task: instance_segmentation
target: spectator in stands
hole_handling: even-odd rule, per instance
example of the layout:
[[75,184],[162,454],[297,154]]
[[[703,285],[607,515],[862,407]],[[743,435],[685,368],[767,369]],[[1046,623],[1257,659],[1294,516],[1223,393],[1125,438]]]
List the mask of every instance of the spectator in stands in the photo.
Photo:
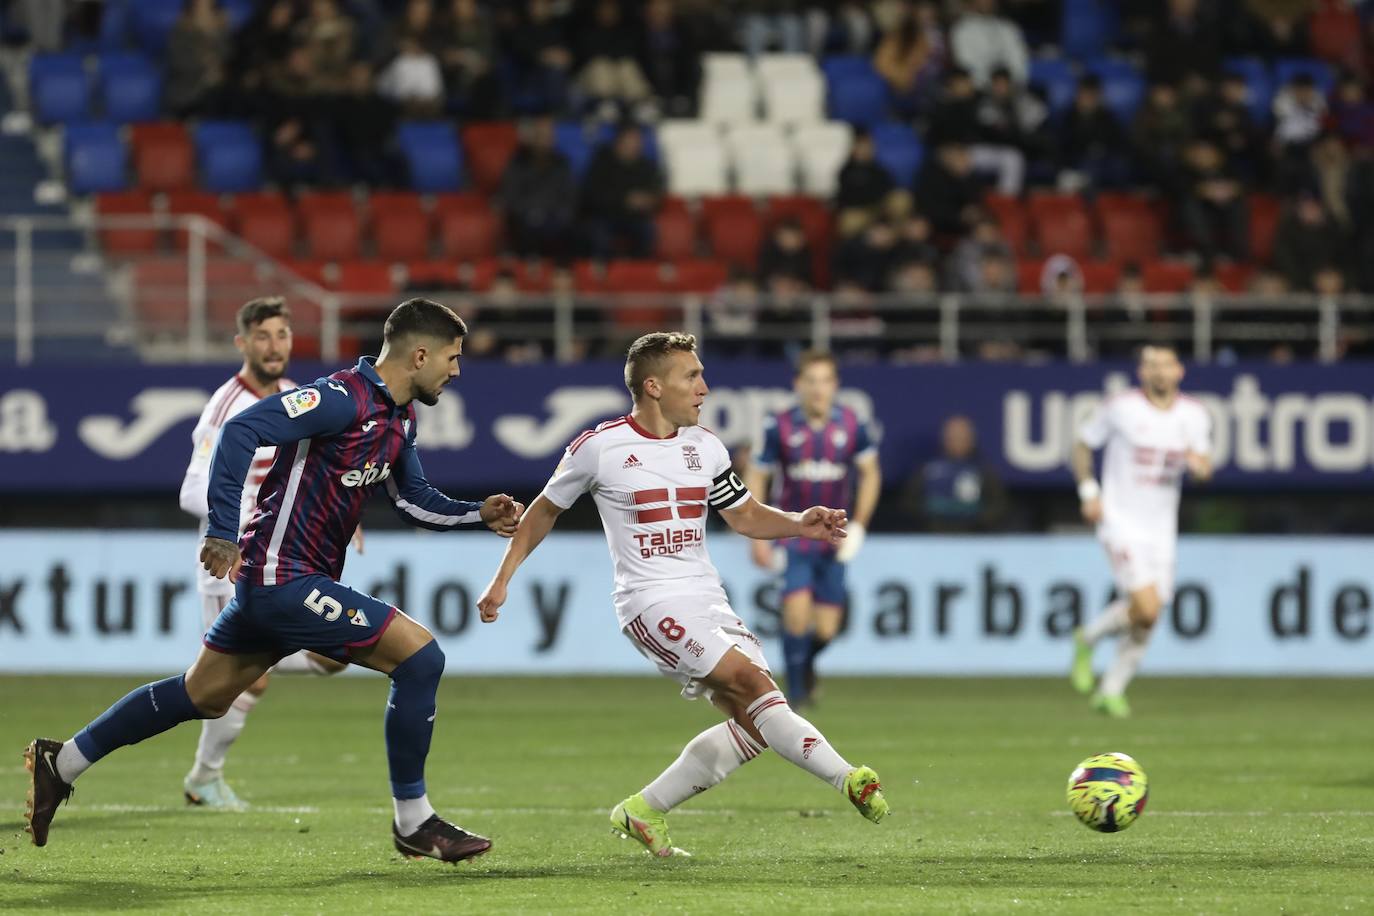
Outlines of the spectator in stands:
[[874,141],[868,131],[860,130],[855,133],[849,158],[839,171],[835,204],[839,234],[844,238],[860,232],[873,220],[884,217],[902,218],[911,209],[911,194],[897,185],[890,172],[877,160]]
[[930,220],[937,235],[962,236],[977,218],[983,189],[974,175],[971,153],[965,145],[947,143],[936,148],[934,156],[927,156],[916,183],[916,200],[922,211]]
[[869,293],[878,293],[888,290],[890,276],[897,262],[897,237],[892,225],[882,218],[868,224],[863,232],[843,240],[833,252],[832,276],[836,285],[848,285]]
[[400,107],[406,117],[414,119],[436,118],[444,108],[444,80],[438,58],[426,48],[420,38],[404,32],[397,40],[397,53],[378,77],[377,88],[379,93]]
[[1080,80],[1072,107],[1067,112],[1060,130],[1060,145],[1058,161],[1061,187],[1076,188],[1087,186],[1099,188],[1120,187],[1129,181],[1129,166],[1125,133],[1115,114],[1103,104],[1101,81],[1095,74],[1087,74]]
[[398,115],[397,107],[380,95],[375,88],[372,65],[365,61],[356,61],[350,69],[350,91],[331,100],[332,147],[338,150],[342,160],[338,169],[351,181],[375,187],[391,184],[400,170],[390,149]]
[[976,217],[969,235],[954,248],[947,262],[948,277],[947,286],[955,291],[978,291],[983,285],[982,268],[984,259],[991,256],[1008,261],[1013,260],[1014,254],[995,217],[985,211],[980,211]]
[[933,230],[929,220],[921,213],[911,213],[898,223],[896,247],[894,258],[898,264],[922,263],[933,267],[939,262],[940,253],[933,241]]
[[1186,149],[1181,182],[1172,195],[1178,206],[1178,216],[1183,230],[1206,260],[1222,254],[1243,262],[1248,256],[1248,211],[1244,186],[1230,168],[1224,155],[1216,144],[1205,138],[1195,138]]
[[568,159],[555,147],[555,125],[550,117],[540,117],[527,124],[523,141],[511,159],[502,178],[498,199],[504,211],[508,238],[515,253],[523,257],[560,258],[567,254],[576,201],[576,187]]
[[1096,355],[1102,358],[1121,358],[1131,356],[1136,346],[1136,342],[1142,339],[1150,316],[1146,298],[1147,294],[1140,265],[1135,262],[1128,262],[1123,266],[1114,291],[1100,313],[1090,313],[1089,334],[1095,338],[1093,344]]
[[341,11],[337,0],[311,0],[308,14],[297,27],[299,40],[311,56],[312,91],[316,93],[342,92],[347,90],[349,68],[353,60],[356,47],[356,27],[353,19]]
[[1013,82],[1007,68],[996,68],[987,88],[978,98],[976,109],[977,136],[973,151],[976,168],[983,161],[983,167],[997,173],[999,193],[1017,197],[1022,189],[1028,153],[1044,151],[1048,145],[1041,133],[1048,118],[1048,106]]
[[914,296],[930,295],[939,291],[937,274],[934,266],[931,262],[901,260],[893,271],[891,283],[893,292]]
[[294,10],[291,0],[274,0],[260,8],[240,32],[236,40],[231,64],[232,78],[236,94],[231,107],[244,113],[256,113],[262,98],[275,73],[283,68],[293,45]]
[[742,0],[737,6],[740,14],[736,17],[738,42],[745,53],[752,57],[771,51],[790,53],[807,53],[810,49],[808,40],[804,9],[808,4],[798,0]]
[[1006,509],[1003,486],[999,477],[978,453],[975,427],[967,416],[957,414],[947,418],[941,426],[941,454],[927,462],[910,477],[903,488],[900,503],[903,512],[924,530],[945,533],[966,533],[997,530]]
[[954,66],[945,71],[938,98],[933,104],[925,137],[925,144],[930,147],[936,147],[948,143],[969,145],[976,141],[980,132],[978,116],[978,91],[968,70],[960,66]]
[[168,37],[166,61],[165,105],[177,118],[215,114],[224,104],[222,96],[226,83],[228,63],[232,45],[226,14],[216,6],[215,0],[189,0]]
[[1132,146],[1136,156],[1136,173],[1156,186],[1174,184],[1177,180],[1183,150],[1192,133],[1191,119],[1180,104],[1177,90],[1172,84],[1160,82],[1151,85],[1144,103],[1138,112],[1132,130]]
[[653,247],[655,232],[653,219],[663,195],[663,177],[657,165],[644,154],[642,136],[639,127],[627,125],[620,128],[611,144],[602,147],[595,155],[583,179],[581,210],[593,255],[602,258],[610,257],[619,249],[628,257],[648,257]]
[[488,13],[474,0],[452,0],[448,14],[440,25],[440,60],[450,109],[456,106],[465,114],[484,119],[493,117],[500,109],[502,101],[502,84],[494,75],[497,50],[495,32]]
[[619,0],[597,0],[593,14],[594,22],[582,30],[577,41],[578,87],[591,103],[600,106],[599,111],[604,120],[614,120],[637,111],[642,113],[644,104],[651,98],[651,89],[639,63],[643,56],[639,37],[623,19]]
[[551,0],[527,0],[523,16],[515,18],[513,23],[504,33],[501,43],[516,65],[515,95],[529,99],[529,104],[540,110],[560,110],[566,100],[568,77],[574,59],[561,20],[555,15]]
[[1318,90],[1310,74],[1301,72],[1276,94],[1273,103],[1275,120],[1274,137],[1280,162],[1280,180],[1289,187],[1295,182],[1295,175],[1302,172],[1309,148],[1321,131],[1327,108],[1325,99]]
[[313,121],[300,114],[288,111],[269,128],[266,172],[273,183],[283,187],[298,185],[317,185],[325,182],[328,175]]
[[1322,268],[1346,262],[1346,236],[1329,216],[1317,197],[1305,192],[1296,199],[1281,218],[1276,232],[1273,255],[1275,268],[1280,272],[1291,290],[1313,291],[1316,273]]
[[1239,176],[1251,181],[1258,181],[1268,175],[1269,171],[1260,134],[1254,123],[1249,102],[1249,88],[1243,77],[1235,74],[1222,75],[1215,91],[1207,93],[1200,98],[1195,110],[1195,132],[1209,137],[1216,143]]
[[1162,23],[1153,15],[1149,17],[1151,25],[1144,42],[1147,77],[1152,82],[1167,82],[1180,85],[1197,73],[1205,77],[1215,76],[1222,58],[1220,32],[1208,9],[1203,9],[1197,0],[1168,0]]
[[754,276],[746,270],[734,266],[731,270],[725,286],[715,292],[706,304],[706,317],[710,332],[707,337],[709,351],[728,357],[747,355],[752,350],[761,298],[758,283]]
[[932,45],[929,33],[918,19],[914,7],[906,9],[896,24],[884,33],[873,58],[874,68],[887,84],[892,102],[897,112],[906,118],[920,115],[931,105],[938,90],[939,66],[938,49]]
[[690,21],[675,12],[672,0],[648,0],[644,8],[644,34],[641,43],[643,54],[641,66],[655,96],[659,98],[666,114],[671,117],[688,116],[694,109],[701,77],[701,44]]
[[995,69],[1005,67],[1017,83],[1023,84],[1027,81],[1029,68],[1029,51],[1023,34],[1015,23],[999,14],[997,0],[970,0],[966,10],[951,29],[951,44],[955,63],[969,70],[978,86],[986,85]]
[[1309,155],[1309,177],[1306,183],[1315,193],[1333,222],[1345,233],[1354,226],[1351,203],[1357,187],[1353,181],[1351,159],[1344,142],[1337,133],[1329,131],[1322,134],[1312,146]]
[[794,217],[787,217],[778,221],[760,248],[758,259],[758,272],[765,285],[769,284],[775,275],[784,275],[801,280],[808,286],[814,286],[812,266],[812,253],[801,223]]
[[1369,99],[1362,81],[1354,75],[1347,74],[1342,77],[1333,100],[1331,114],[1335,128],[1343,139],[1354,147],[1364,149],[1374,149],[1374,102]]
[[767,358],[789,358],[796,355],[810,343],[812,337],[813,321],[808,287],[799,279],[783,275],[774,275],[769,282],[757,318],[755,355]]
[[499,358],[513,364],[531,364],[541,362],[544,357],[542,342],[552,324],[544,310],[529,307],[518,287],[513,272],[502,270],[495,275],[472,321],[472,329],[465,341],[465,350],[468,355],[480,358]]
[[1248,0],[1240,25],[1244,32],[1244,46],[1250,54],[1266,59],[1283,58],[1300,58],[1309,56],[1310,41],[1306,18],[1315,4],[1304,0]]
[[866,55],[873,49],[876,26],[869,4],[860,0],[830,0],[830,2],[808,2],[807,24],[812,50],[819,55]]
[[377,64],[383,68],[400,52],[401,40],[406,37],[414,38],[428,51],[437,55],[441,47],[442,37],[437,27],[433,0],[405,0],[400,17],[388,24],[381,39],[375,42],[374,57]]

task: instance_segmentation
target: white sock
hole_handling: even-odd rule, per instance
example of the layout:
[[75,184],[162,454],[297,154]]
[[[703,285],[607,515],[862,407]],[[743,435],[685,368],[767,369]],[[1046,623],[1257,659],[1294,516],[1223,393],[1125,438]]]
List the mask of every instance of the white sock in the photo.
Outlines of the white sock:
[[234,702],[223,717],[203,720],[202,731],[197,750],[195,765],[188,778],[194,783],[209,782],[221,776],[227,752],[243,730],[248,714],[258,701],[257,696],[244,691]]
[[748,709],[748,713],[756,728],[772,749],[785,759],[843,791],[846,778],[853,767],[832,748],[814,725],[794,712],[787,703],[781,691],[772,691],[759,698]]
[[675,762],[641,791],[645,801],[656,810],[666,812],[693,796],[719,783],[737,768],[757,756],[763,749],[745,730],[732,721],[726,721],[704,731],[689,742]]
[[1110,696],[1119,696],[1123,693],[1138,669],[1143,658],[1151,636],[1152,628],[1132,626],[1119,642],[1116,657],[1103,675],[1099,689],[1102,694]]
[[55,764],[59,777],[70,785],[93,764],[86,759],[79,749],[74,739],[64,742],[56,757]]
[[1089,645],[1093,645],[1105,637],[1115,635],[1126,630],[1130,624],[1129,615],[1129,601],[1125,598],[1114,601],[1100,614],[1083,628],[1083,636]]
[[403,838],[416,832],[423,823],[436,813],[425,794],[417,798],[404,799],[393,798],[396,826],[399,833]]

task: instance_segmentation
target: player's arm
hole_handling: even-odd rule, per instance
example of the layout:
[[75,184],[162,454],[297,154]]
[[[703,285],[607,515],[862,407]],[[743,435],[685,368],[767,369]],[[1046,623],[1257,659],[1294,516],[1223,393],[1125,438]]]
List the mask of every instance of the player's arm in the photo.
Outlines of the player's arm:
[[211,465],[217,431],[211,422],[213,413],[221,406],[212,397],[207,403],[192,433],[193,450],[179,492],[179,504],[182,510],[203,521],[209,512],[208,493]]
[[[745,473],[745,482],[750,492],[767,493],[771,475],[771,469],[758,463],[751,461]],[[767,541],[761,540],[753,540],[750,545],[751,557],[756,566],[766,569],[771,569],[773,562],[773,545]]]
[[1211,453],[1211,420],[1209,415],[1202,414],[1194,426],[1189,447],[1185,459],[1190,475],[1195,483],[1205,483],[1211,479],[1213,472]]
[[765,540],[793,537],[800,537],[837,542],[844,538],[847,515],[845,511],[816,506],[801,512],[786,512],[757,501],[736,474],[727,467],[713,482],[708,494],[708,503],[719,512],[733,530],[748,537]]
[[1071,454],[1071,467],[1076,483],[1082,517],[1090,524],[1099,523],[1102,517],[1101,488],[1094,475],[1094,463],[1093,452],[1104,445],[1112,429],[1111,410],[1107,401],[1095,407],[1092,412],[1078,430]]
[[524,506],[506,494],[491,495],[481,502],[452,499],[430,484],[425,477],[412,434],[398,456],[394,472],[386,481],[386,489],[398,514],[410,525],[440,531],[487,527],[504,537],[512,537]]
[[356,407],[351,396],[323,383],[317,383],[260,401],[234,416],[223,425],[212,457],[208,489],[207,531],[200,558],[205,568],[217,577],[232,576],[236,572],[240,559],[236,543],[239,529],[241,497],[247,473],[257,448],[265,446],[281,447],[346,429],[356,416]]
[[552,529],[558,517],[565,510],[541,493],[523,514],[514,536],[510,540],[498,569],[477,602],[482,622],[494,622],[506,599],[508,586],[518,568],[535,549]]

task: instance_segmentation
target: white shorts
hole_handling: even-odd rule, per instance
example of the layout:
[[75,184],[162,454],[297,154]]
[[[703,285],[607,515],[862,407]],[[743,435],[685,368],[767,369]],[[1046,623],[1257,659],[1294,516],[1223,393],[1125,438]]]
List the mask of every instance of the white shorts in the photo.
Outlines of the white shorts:
[[682,696],[690,700],[710,695],[710,689],[700,681],[711,673],[730,649],[739,648],[755,666],[766,672],[770,671],[760,640],[750,631],[724,600],[715,599],[704,608],[694,606],[691,598],[666,598],[645,608],[622,631],[642,655],[655,664],[659,671],[683,684]]
[[1140,538],[1103,533],[1099,539],[1107,552],[1117,590],[1124,596],[1153,584],[1162,603],[1166,605],[1172,600],[1175,583],[1176,541],[1153,538]]
[[219,595],[201,593],[202,606],[203,632],[208,630],[220,613],[227,605],[233,596],[232,592]]

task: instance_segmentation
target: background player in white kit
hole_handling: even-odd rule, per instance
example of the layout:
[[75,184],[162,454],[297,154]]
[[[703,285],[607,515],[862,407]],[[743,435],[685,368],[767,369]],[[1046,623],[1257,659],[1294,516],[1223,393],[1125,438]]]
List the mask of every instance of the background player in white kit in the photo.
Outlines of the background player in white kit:
[[659,332],[640,337],[629,349],[624,376],[635,405],[629,415],[603,423],[574,440],[541,495],[529,506],[500,566],[478,603],[483,622],[495,621],[515,571],[552,528],[558,516],[584,493],[591,492],[601,516],[615,571],[614,603],[622,632],[664,674],[681,681],[686,699],[707,696],[728,718],[694,738],[672,765],[641,791],[617,805],[610,814],[613,827],[641,843],[656,857],[680,854],[669,839],[665,812],[717,783],[767,747],[843,792],[864,816],[877,823],[889,810],[875,771],[847,763],[812,724],[794,712],[773,681],[759,641],[732,610],[704,543],[706,507],[716,508],[735,531],[753,538],[805,537],[835,543],[844,537],[845,511],[818,506],[790,514],[756,502],[731,469],[728,451],[715,435],[697,424],[707,388],[693,335]]
[[[285,378],[292,346],[289,310],[281,296],[253,299],[239,309],[234,344],[244,357],[242,368],[212,395],[193,430],[193,454],[180,490],[180,508],[201,520],[197,549],[207,527],[209,474],[214,447],[223,423],[262,398],[296,388],[295,383]],[[194,765],[182,784],[185,796],[190,804],[233,810],[246,807],[222,777],[227,751],[243,730],[246,717],[267,687],[269,676],[265,675],[237,699],[227,714],[218,719],[204,719]],[[197,585],[202,604],[203,625],[207,630],[235,593],[232,578],[217,578],[208,573],[196,557]],[[273,447],[258,448],[250,467],[242,496],[239,531],[243,530],[256,505],[259,487],[276,455]],[[346,666],[314,653],[301,652],[280,661],[276,670],[333,674]],[[361,530],[355,535],[354,546],[361,552]]]
[[[1095,620],[1075,633],[1075,655],[1071,677],[1074,688],[1085,694],[1093,692],[1092,649],[1105,636],[1119,636],[1118,654],[1106,671],[1092,698],[1093,708],[1118,718],[1130,715],[1124,692],[1141,662],[1160,611],[1171,602],[1174,590],[1178,509],[1184,471],[1199,483],[1211,478],[1210,416],[1202,403],[1178,392],[1185,371],[1173,347],[1155,344],[1141,349],[1137,373],[1142,387],[1112,396],[1097,407],[1080,429],[1072,456],[1084,520],[1097,525],[1097,535],[1107,552],[1119,595]],[[1093,477],[1093,450],[1105,447],[1101,486]]]

